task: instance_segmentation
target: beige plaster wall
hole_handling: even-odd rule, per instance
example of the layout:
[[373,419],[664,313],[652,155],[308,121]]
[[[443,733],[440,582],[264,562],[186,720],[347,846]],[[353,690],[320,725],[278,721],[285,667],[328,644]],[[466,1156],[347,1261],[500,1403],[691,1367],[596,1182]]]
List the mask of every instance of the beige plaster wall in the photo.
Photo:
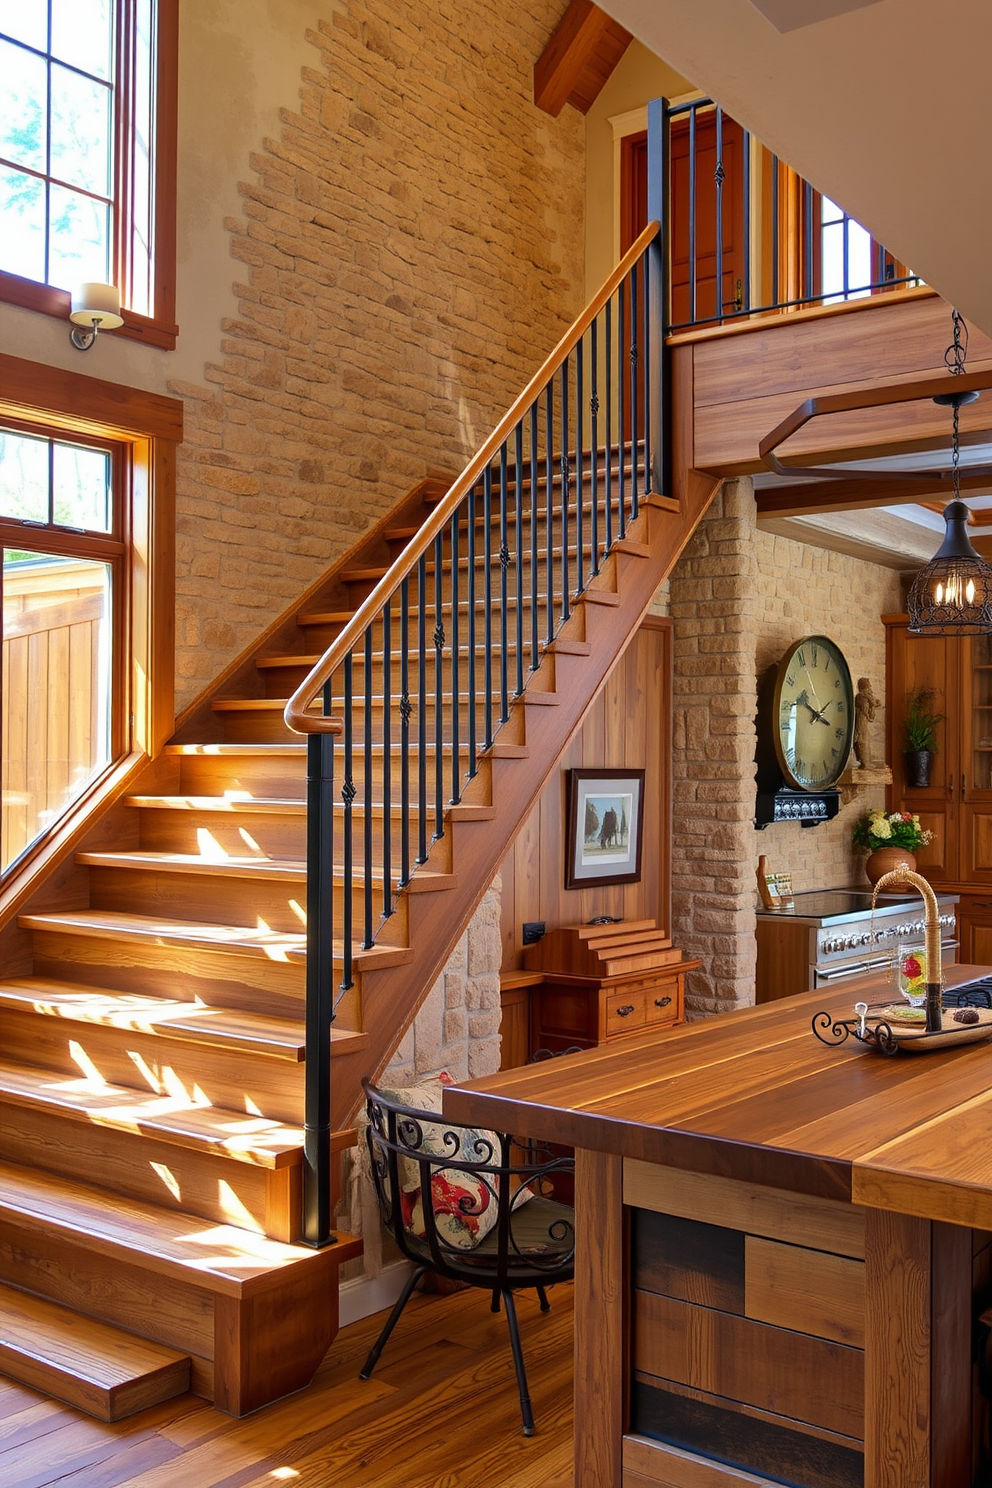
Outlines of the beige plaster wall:
[[[808,830],[790,822],[754,828],[757,679],[794,641],[809,633],[829,634],[845,652],[855,678],[869,676],[880,699],[885,694],[885,638],[880,616],[900,607],[899,579],[895,571],[758,531],[751,481],[727,481],[671,574],[668,606],[674,621],[674,692],[673,935],[685,953],[704,962],[699,972],[690,974],[686,993],[690,1016],[700,1016],[754,1001],[756,869],[758,854],[766,854],[771,869],[791,872],[797,890],[858,882],[861,867],[849,844],[853,821],[864,808],[884,802],[883,790],[865,792],[844,806],[835,821]],[[878,711],[873,734],[881,758],[884,736],[884,710]]]

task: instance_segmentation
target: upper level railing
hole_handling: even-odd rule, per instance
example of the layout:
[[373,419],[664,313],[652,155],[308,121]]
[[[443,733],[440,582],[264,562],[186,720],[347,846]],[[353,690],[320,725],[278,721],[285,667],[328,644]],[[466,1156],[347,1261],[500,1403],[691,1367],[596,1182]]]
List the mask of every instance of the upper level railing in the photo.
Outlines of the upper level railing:
[[670,297],[665,327],[672,333],[707,325],[731,324],[754,316],[847,301],[922,283],[920,279],[834,202],[819,192],[709,99],[702,98],[664,107],[669,161]]
[[[635,518],[645,494],[664,491],[662,227],[653,219],[405,549],[326,651],[284,710],[288,726],[308,736],[307,1050],[305,1235],[311,1244],[326,1244],[330,1233],[330,1029],[337,993],[352,985],[356,947],[370,948],[397,910],[397,896],[448,829],[447,808],[456,805],[580,596]],[[654,132],[660,140],[661,104],[653,108]]]

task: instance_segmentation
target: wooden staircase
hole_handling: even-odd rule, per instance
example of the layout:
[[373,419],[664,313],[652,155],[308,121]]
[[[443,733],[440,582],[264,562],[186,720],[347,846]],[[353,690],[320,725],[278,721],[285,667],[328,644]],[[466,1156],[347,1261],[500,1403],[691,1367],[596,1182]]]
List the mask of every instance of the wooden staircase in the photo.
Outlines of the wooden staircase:
[[[337,1269],[362,1248],[346,1234],[321,1250],[302,1245],[307,873],[306,744],[284,721],[287,700],[445,496],[444,482],[427,481],[220,679],[131,791],[105,814],[73,857],[0,934],[5,975],[0,985],[0,1370],[110,1420],[188,1388],[241,1415],[309,1382],[337,1332]],[[529,578],[508,601],[507,667],[541,626],[541,658],[456,803],[425,824],[428,855],[382,917],[396,885],[366,877],[369,858],[335,866],[332,889],[335,926],[349,901],[358,926],[370,891],[375,943],[355,950],[353,983],[340,995],[330,1036],[332,1148],[352,1146],[362,1078],[384,1068],[481,899],[522,820],[709,502],[716,481],[685,481],[676,496],[649,493],[548,643],[548,606],[560,603],[563,554],[549,541],[537,550],[542,579],[536,601]],[[356,835],[375,854],[401,831],[398,801],[382,788],[401,748],[382,727],[395,705],[395,683],[384,696],[391,631],[371,653],[370,701],[353,704],[358,770],[353,817]],[[432,778],[438,761],[435,721],[468,723],[450,654],[430,705],[423,759]],[[428,571],[433,593],[444,591],[446,624],[468,611],[460,559]],[[574,507],[591,517],[591,483],[616,456],[586,453]],[[499,543],[489,544],[477,517],[475,565],[500,568]],[[516,532],[532,560],[536,542],[521,511]],[[334,981],[343,980],[343,946],[335,944]],[[334,710],[344,706],[340,678],[330,681]],[[459,666],[469,663],[467,629],[462,625]],[[474,648],[480,674],[485,660],[480,627]],[[415,803],[408,822],[415,839],[421,823]]]

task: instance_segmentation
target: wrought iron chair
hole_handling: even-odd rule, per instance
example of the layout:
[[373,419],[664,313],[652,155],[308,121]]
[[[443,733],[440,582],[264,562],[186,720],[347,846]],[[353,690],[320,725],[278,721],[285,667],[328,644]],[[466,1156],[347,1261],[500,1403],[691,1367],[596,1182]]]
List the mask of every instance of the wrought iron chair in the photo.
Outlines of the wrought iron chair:
[[505,1308],[519,1393],[524,1436],[534,1435],[534,1423],[513,1295],[516,1289],[535,1287],[542,1312],[550,1310],[545,1287],[572,1279],[574,1266],[574,1210],[552,1197],[555,1176],[574,1172],[574,1158],[560,1156],[538,1144],[444,1120],[438,1113],[402,1106],[364,1080],[368,1120],[366,1136],[381,1217],[403,1255],[415,1266],[359,1376],[368,1380],[417,1282],[428,1272],[490,1291],[492,1312]]

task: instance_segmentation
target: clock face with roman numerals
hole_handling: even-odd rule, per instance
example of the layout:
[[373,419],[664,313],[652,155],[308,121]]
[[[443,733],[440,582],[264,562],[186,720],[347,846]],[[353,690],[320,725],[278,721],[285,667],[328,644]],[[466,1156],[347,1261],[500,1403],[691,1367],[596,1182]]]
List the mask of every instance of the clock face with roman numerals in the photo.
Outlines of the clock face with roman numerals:
[[833,786],[847,765],[852,745],[854,721],[854,701],[851,674],[843,654],[834,642],[823,636],[809,636],[794,644],[779,663],[774,694],[773,736],[780,767],[787,782],[800,790],[815,791]]

